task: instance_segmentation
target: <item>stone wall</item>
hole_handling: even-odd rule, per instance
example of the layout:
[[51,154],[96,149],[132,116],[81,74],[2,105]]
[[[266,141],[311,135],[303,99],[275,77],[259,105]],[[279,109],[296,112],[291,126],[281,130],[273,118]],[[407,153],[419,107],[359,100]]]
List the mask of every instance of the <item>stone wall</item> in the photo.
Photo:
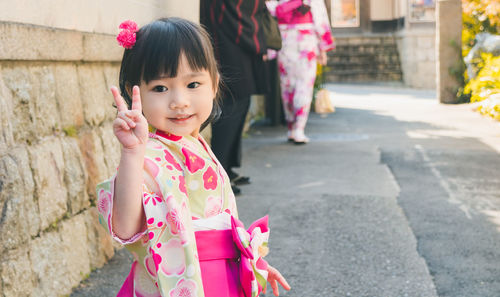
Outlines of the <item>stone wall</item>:
[[98,223],[95,201],[95,184],[114,173],[118,162],[119,146],[112,133],[111,123],[115,114],[112,97],[108,90],[110,85],[116,85],[122,50],[111,35],[85,33],[10,23],[0,22],[0,258],[0,296],[59,296],[69,294],[72,288],[94,269],[103,265],[115,252],[109,236]]
[[396,33],[396,36],[400,57],[404,83],[410,87],[424,89],[435,89],[436,85],[436,64],[435,41],[435,29],[431,25],[423,28],[407,28]]

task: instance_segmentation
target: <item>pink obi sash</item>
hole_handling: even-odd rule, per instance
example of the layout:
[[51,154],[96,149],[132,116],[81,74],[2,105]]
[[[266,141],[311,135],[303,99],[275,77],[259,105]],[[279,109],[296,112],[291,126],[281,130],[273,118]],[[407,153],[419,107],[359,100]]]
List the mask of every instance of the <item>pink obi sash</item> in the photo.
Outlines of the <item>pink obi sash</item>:
[[[195,234],[205,297],[252,297],[252,290],[257,290],[259,294],[263,289],[260,283],[256,282],[256,277],[252,263],[260,255],[253,255],[251,243],[252,230],[259,226],[263,232],[268,232],[268,219],[267,216],[253,223],[248,230],[244,230],[242,222],[231,216],[231,230],[220,230],[196,231]],[[256,264],[260,270],[267,270],[267,262],[261,258],[259,258]]]
[[294,24],[313,23],[313,19],[311,11],[309,11],[304,15],[296,9],[302,5],[302,0],[292,0],[279,4],[276,8],[276,16],[279,24]]
[[[231,229],[225,230],[212,230],[196,231],[195,235],[205,297],[248,297],[257,296],[262,290],[267,280],[267,262],[258,255],[253,254],[260,249],[258,246],[252,246],[259,243],[259,237],[263,233],[269,232],[268,225],[268,217],[266,216],[252,223],[248,230],[244,229],[242,222],[231,216]],[[130,273],[121,288],[117,297],[129,297],[134,296],[134,277],[137,261],[134,261]],[[256,276],[257,271],[265,271],[265,280],[262,275]]]

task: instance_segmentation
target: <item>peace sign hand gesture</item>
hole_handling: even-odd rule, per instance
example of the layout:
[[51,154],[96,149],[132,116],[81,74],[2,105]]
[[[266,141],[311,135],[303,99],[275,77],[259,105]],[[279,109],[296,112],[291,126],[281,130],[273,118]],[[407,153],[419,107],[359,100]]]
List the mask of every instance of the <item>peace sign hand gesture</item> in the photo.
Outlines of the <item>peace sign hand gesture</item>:
[[118,111],[116,118],[113,123],[113,130],[116,137],[123,147],[123,149],[133,151],[144,148],[146,144],[148,136],[148,123],[142,113],[142,108],[139,87],[135,85],[132,90],[132,107],[129,111],[123,98],[120,94],[117,88],[113,86],[111,89]]

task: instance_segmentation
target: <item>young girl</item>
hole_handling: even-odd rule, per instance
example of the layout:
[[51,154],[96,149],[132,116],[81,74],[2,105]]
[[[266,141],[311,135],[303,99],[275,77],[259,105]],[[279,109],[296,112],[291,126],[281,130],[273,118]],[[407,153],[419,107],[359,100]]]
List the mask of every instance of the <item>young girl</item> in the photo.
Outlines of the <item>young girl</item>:
[[113,127],[115,135],[122,146],[120,164],[115,176],[97,186],[99,219],[115,239],[126,246],[135,258],[129,275],[117,296],[143,296],[254,297],[266,288],[266,279],[271,284],[274,294],[278,296],[278,283],[288,290],[289,286],[284,278],[262,258],[266,254],[269,231],[266,217],[257,221],[246,231],[239,220],[234,197],[228,177],[199,132],[213,116],[219,84],[219,76],[209,37],[199,25],[178,18],[156,20],[138,30],[135,23],[127,21],[119,25],[122,30],[117,39],[125,48],[120,71],[120,92],[116,87],[111,88],[118,111]]

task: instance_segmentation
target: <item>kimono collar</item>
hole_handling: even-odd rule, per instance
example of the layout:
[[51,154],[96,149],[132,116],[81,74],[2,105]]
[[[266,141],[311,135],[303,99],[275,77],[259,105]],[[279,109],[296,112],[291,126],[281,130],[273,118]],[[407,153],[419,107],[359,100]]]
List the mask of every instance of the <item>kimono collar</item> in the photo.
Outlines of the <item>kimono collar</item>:
[[153,138],[161,141],[166,144],[166,140],[176,143],[179,145],[188,147],[195,150],[200,150],[207,154],[219,167],[222,167],[213,153],[209,148],[210,147],[204,139],[200,133],[197,138],[190,135],[186,136],[178,136],[166,131],[160,130],[150,125],[148,126],[149,134],[149,138]]
[[183,136],[178,136],[168,132],[160,130],[150,125],[148,125],[149,135],[150,138],[157,138],[157,136],[159,136],[167,139],[173,141],[177,141],[183,138],[181,137]]

